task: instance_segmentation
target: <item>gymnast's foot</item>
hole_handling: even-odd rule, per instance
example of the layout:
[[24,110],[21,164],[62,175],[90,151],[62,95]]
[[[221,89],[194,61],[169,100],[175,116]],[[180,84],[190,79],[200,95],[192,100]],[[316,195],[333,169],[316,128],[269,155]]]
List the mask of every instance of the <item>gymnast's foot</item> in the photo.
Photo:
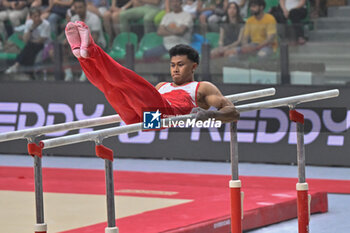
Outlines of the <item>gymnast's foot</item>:
[[75,23],[69,22],[66,27],[65,29],[65,33],[69,44],[75,57],[79,58],[81,57],[80,50],[81,44],[81,40],[78,29]]
[[88,55],[88,51],[87,49],[90,44],[92,40],[90,32],[88,27],[85,23],[81,21],[74,22],[77,27],[80,37],[81,41],[80,50],[80,55],[85,58],[86,58],[90,55]]

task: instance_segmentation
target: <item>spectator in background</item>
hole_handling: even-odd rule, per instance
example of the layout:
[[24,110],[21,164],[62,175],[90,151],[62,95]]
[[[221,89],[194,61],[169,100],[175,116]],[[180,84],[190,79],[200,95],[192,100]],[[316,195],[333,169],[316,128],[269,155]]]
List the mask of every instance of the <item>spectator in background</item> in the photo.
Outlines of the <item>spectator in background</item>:
[[99,46],[103,48],[106,46],[106,42],[103,33],[102,25],[101,20],[97,15],[87,10],[87,3],[83,0],[74,0],[73,6],[74,6],[75,15],[73,15],[70,21],[73,22],[78,21],[82,21],[90,28],[91,34],[94,40]]
[[276,33],[277,35],[276,21],[274,17],[270,14],[264,12],[265,4],[265,0],[250,0],[249,6],[252,16],[247,19],[244,29],[243,39],[242,42],[242,46],[237,48],[235,54],[232,54],[232,56],[241,55],[256,55],[260,58],[265,58],[271,55],[277,48],[277,40]]
[[120,30],[119,29],[119,25],[120,13],[125,10],[131,7],[133,1],[131,0],[112,0],[112,2],[110,8],[103,15],[103,24],[105,31],[108,35],[110,39],[110,42],[109,47],[112,45],[114,36],[118,35]]
[[224,19],[225,13],[227,9],[228,5],[228,0],[222,0],[224,1],[218,0],[216,0],[216,8],[214,9],[214,13],[210,16],[208,17],[207,22],[208,20],[209,29],[212,31],[219,31],[219,25]]
[[[44,3],[45,2],[41,0],[29,0],[29,4],[28,4],[30,8],[37,7],[41,8],[42,11],[42,6],[46,4]],[[45,1],[47,3],[46,6],[48,6],[48,2],[49,1]]]
[[125,32],[130,31],[130,25],[133,21],[137,21],[138,20],[143,19],[144,29],[144,33],[148,33],[154,31],[154,18],[161,9],[162,0],[132,0],[133,2],[133,7],[124,11],[121,12],[119,17],[120,23],[120,28],[122,32]]
[[191,38],[193,23],[191,14],[182,10],[182,0],[170,0],[170,6],[171,12],[165,14],[159,26],[157,31],[158,35],[163,36],[163,45],[153,48],[149,50],[145,51],[144,56],[145,59],[159,58],[165,54],[174,46],[178,44],[184,44],[189,45],[191,42]]
[[43,12],[42,17],[43,18],[48,20],[50,24],[51,32],[52,36],[58,36],[59,34],[59,23],[63,20],[65,19],[68,8],[69,9],[73,2],[73,0],[49,0],[49,5],[47,9]]
[[[23,22],[26,18],[28,13],[28,2],[25,0],[2,0],[2,6],[4,9],[0,11],[0,30],[1,35],[7,38],[8,33],[7,33],[4,22],[7,20],[9,20],[11,24],[12,28],[19,26],[21,23],[22,20]],[[12,33],[12,29],[11,31],[10,33]]]
[[163,1],[162,2],[160,9],[161,7],[161,9],[154,18],[154,24],[157,28],[158,27],[161,21],[165,14],[170,12],[170,0],[165,0]]
[[226,57],[236,53],[236,48],[241,42],[243,37],[244,25],[244,21],[241,16],[240,11],[238,4],[234,2],[230,2],[225,15],[225,19],[224,23],[220,25],[220,29],[219,46],[211,51],[211,57],[214,58],[223,56]]
[[[27,7],[32,8],[38,8],[40,9],[42,13],[41,14],[42,19],[46,19],[47,17],[48,16],[44,14],[44,13],[49,6],[49,0],[29,0],[29,6]],[[27,20],[30,19],[30,15],[28,13],[27,16]]]
[[[307,16],[306,0],[280,0],[280,4],[276,7],[272,8],[270,12],[275,18],[277,22],[284,25],[284,32],[287,32],[282,34],[283,39],[288,38],[297,43],[301,45],[305,44],[306,40],[304,36],[304,30],[303,25],[301,21]],[[292,30],[290,33],[287,28],[288,18],[292,23]]]
[[[28,7],[31,8],[39,8],[41,11],[41,17],[44,21],[45,18],[46,20],[48,15],[43,13],[47,10],[47,9],[49,6],[49,0],[28,0]],[[27,19],[25,20],[29,20],[30,19],[30,15],[28,13],[27,15]]]
[[248,6],[249,0],[229,0],[229,3],[234,2],[238,4],[240,10],[240,14],[242,18],[246,18],[248,14],[247,15],[248,11]]
[[102,18],[103,14],[107,11],[108,11],[109,7],[109,1],[107,0],[86,0],[87,6],[87,10],[95,14],[101,18]]
[[39,8],[31,8],[29,11],[30,19],[26,21],[23,39],[26,43],[25,47],[23,49],[19,54],[16,59],[15,64],[6,70],[4,73],[9,74],[18,72],[20,65],[25,66],[32,66],[38,53],[43,49],[45,43],[50,37],[50,25],[48,21],[41,19],[41,12]]
[[[100,18],[95,14],[87,10],[87,3],[83,0],[74,0],[73,7],[74,7],[74,11],[76,14],[72,16],[70,20],[71,22],[82,21],[89,27],[91,35],[93,39],[96,43],[97,44],[103,48],[106,47],[106,42],[103,33],[102,24]],[[65,81],[72,81],[73,77],[72,69],[69,67],[65,69]],[[80,81],[85,81],[86,77],[84,73],[80,76]],[[66,39],[65,40],[63,44],[68,45]],[[67,60],[68,56],[64,56],[65,60]],[[68,46],[65,47],[68,48]]]
[[197,11],[199,14],[199,18],[201,30],[201,33],[204,35],[207,31],[207,23],[209,22],[214,24],[219,22],[219,21],[224,14],[227,8],[228,2],[228,0],[198,0],[198,4]]
[[184,0],[183,5],[182,7],[184,12],[187,12],[191,14],[194,21],[197,17],[197,5],[198,1],[194,0]]

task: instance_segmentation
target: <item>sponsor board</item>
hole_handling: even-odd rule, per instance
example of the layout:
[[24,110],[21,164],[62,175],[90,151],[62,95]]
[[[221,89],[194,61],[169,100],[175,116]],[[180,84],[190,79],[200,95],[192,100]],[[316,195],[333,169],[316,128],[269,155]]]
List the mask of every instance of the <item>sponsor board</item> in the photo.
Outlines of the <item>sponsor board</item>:
[[[82,85],[68,86],[64,85],[40,84],[47,87],[47,91],[32,94],[39,84],[30,84],[25,85],[19,84],[8,88],[0,87],[1,94],[0,103],[0,132],[5,132],[66,122],[110,115],[115,113],[100,93],[91,86]],[[106,145],[115,150],[117,157],[186,159],[201,160],[212,160],[225,161],[229,160],[229,149],[230,133],[228,124],[224,124],[220,127],[210,127],[206,128],[191,126],[187,129],[174,128],[157,131],[142,131],[130,134],[123,134],[105,141]],[[296,163],[296,124],[288,119],[288,108],[277,108],[241,113],[241,119],[238,123],[238,136],[240,160],[250,162]],[[298,106],[297,110],[305,115],[305,134],[306,160],[308,164],[350,166],[349,144],[350,110],[343,104],[339,104],[333,100],[326,100],[319,104],[314,103],[306,106]],[[84,143],[77,145],[47,150],[47,154],[90,156],[94,156],[94,148],[90,144]],[[0,153],[26,153],[25,140],[0,143]],[[102,127],[75,130],[70,132],[64,131],[45,135],[45,137],[55,137],[78,133],[88,132]],[[300,90],[295,87],[289,87],[284,96],[299,94]],[[341,91],[340,102],[350,98],[350,92]],[[312,88],[306,88],[304,93],[320,91]],[[260,86],[250,86],[249,90],[265,88]],[[226,94],[242,92],[245,90],[236,90]],[[14,95],[21,92],[21,96]]]

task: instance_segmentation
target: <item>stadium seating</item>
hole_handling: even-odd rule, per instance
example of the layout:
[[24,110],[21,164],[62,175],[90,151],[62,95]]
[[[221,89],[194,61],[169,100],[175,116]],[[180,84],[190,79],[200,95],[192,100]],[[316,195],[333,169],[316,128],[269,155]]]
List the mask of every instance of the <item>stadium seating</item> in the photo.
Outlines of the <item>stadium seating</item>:
[[141,59],[143,57],[143,53],[148,50],[152,48],[156,47],[163,44],[163,37],[159,36],[157,33],[153,32],[149,33],[148,33],[143,36],[139,44],[139,47],[135,55],[135,56],[137,59]]
[[211,46],[211,49],[218,47],[220,34],[215,32],[210,32],[206,33],[206,38]]
[[107,53],[114,59],[122,59],[125,57],[126,53],[126,46],[129,42],[133,44],[136,51],[138,40],[138,38],[136,34],[131,32],[127,33],[128,32],[123,32],[116,36],[113,42],[112,49]]
[[[25,46],[25,42],[24,41],[20,39],[20,33],[15,32],[8,38],[8,42],[12,43],[18,47],[21,51]],[[16,59],[17,55],[17,53],[0,52],[0,60],[12,60]]]

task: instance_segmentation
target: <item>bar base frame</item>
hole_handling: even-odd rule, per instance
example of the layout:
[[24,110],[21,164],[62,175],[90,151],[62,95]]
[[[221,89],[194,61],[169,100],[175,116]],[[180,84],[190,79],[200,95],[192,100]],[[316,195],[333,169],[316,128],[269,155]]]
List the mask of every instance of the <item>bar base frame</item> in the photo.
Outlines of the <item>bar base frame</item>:
[[296,184],[297,196],[297,203],[298,223],[298,232],[301,233],[309,233],[310,210],[310,198],[308,194],[308,184],[306,183],[298,183]]
[[34,232],[37,233],[46,233],[47,231],[47,224],[45,223],[38,223],[34,225]]
[[119,233],[119,231],[117,227],[106,227],[105,229],[105,233]]
[[241,181],[239,180],[230,180],[229,184],[230,190],[231,210],[231,233],[242,233],[242,229],[243,209],[243,192],[241,192]]

